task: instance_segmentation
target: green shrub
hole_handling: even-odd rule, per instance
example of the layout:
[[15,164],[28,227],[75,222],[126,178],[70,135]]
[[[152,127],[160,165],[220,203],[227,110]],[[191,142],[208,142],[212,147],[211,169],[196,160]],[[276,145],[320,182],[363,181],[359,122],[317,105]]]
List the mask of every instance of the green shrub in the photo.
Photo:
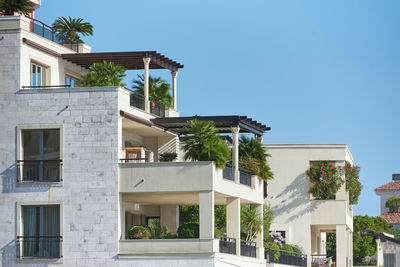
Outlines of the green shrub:
[[177,158],[177,153],[173,152],[166,152],[159,155],[159,157],[160,161],[163,162],[171,162]]
[[137,225],[130,227],[128,231],[128,239],[149,239],[151,235],[150,231],[148,228],[148,227],[140,225]]
[[159,220],[155,220],[150,223],[149,222],[148,228],[150,232],[150,239],[167,239],[176,238],[176,236],[177,235],[173,234],[172,230],[165,226],[162,227]]
[[[265,242],[264,245],[265,250],[268,251],[267,249],[269,248],[279,250],[280,248],[278,244],[270,242]],[[271,250],[270,255],[275,259],[273,260],[278,261],[280,257],[280,253],[279,251],[275,251]]]
[[180,238],[199,238],[199,224],[197,223],[185,223],[181,225],[180,225],[177,231],[179,239]]
[[293,252],[297,253],[298,254],[302,254],[302,253],[301,249],[297,246],[295,245],[291,245],[291,246],[293,250]]
[[[285,250],[285,251],[289,252],[293,252],[293,247],[291,245],[287,244],[282,244],[281,249],[281,250]],[[290,255],[294,255],[291,253],[290,253]]]

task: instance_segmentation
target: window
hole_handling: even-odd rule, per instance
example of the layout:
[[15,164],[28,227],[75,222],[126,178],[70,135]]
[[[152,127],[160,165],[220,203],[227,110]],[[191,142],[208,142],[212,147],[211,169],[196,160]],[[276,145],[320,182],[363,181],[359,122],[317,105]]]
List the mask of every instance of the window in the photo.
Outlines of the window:
[[17,238],[17,244],[18,248],[17,257],[21,259],[26,258],[41,258],[52,259],[61,257],[61,242],[62,244],[60,217],[60,205],[22,205],[20,208],[21,223],[19,235]]
[[46,76],[47,68],[39,64],[31,62],[31,86],[45,86],[46,84]]
[[18,182],[61,182],[61,169],[62,163],[60,149],[60,129],[22,129],[20,133],[21,139],[21,143],[20,160],[18,160],[18,165],[19,169],[18,174]]
[[71,88],[75,88],[77,83],[79,82],[79,79],[72,77],[68,75],[66,75],[65,78],[65,84]]

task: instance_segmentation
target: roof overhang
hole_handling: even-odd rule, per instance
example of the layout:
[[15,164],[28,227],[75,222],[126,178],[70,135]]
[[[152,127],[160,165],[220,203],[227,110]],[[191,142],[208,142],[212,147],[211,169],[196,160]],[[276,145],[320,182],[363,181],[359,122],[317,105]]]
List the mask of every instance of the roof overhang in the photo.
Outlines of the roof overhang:
[[144,65],[143,58],[151,58],[149,66],[150,69],[167,69],[172,71],[176,71],[185,66],[174,61],[155,51],[136,51],[134,52],[114,52],[92,53],[76,53],[62,54],[61,57],[66,60],[85,68],[89,68],[93,63],[102,63],[103,61],[112,62],[119,65],[123,66],[126,70],[140,70],[144,69]]
[[264,125],[252,119],[245,116],[239,116],[235,115],[231,116],[195,116],[185,117],[159,118],[155,118],[150,120],[157,125],[159,125],[165,129],[182,134],[186,134],[187,132],[188,122],[195,119],[202,121],[213,121],[219,133],[231,133],[231,127],[239,127],[241,133],[252,133],[262,137],[265,131],[269,131],[271,128]]

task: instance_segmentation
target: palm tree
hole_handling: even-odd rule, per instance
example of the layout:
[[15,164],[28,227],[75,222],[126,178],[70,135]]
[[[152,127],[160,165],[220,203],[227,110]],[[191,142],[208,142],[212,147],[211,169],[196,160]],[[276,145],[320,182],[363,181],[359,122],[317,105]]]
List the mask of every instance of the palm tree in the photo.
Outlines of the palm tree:
[[19,13],[23,14],[27,16],[31,13],[35,6],[36,5],[29,0],[0,0],[0,12],[4,15],[14,15],[14,13]]
[[89,68],[89,72],[83,76],[82,80],[76,85],[79,87],[107,87],[111,86],[125,87],[123,80],[126,76],[125,71],[126,71],[121,65],[116,65],[112,62],[105,61],[102,63],[95,63]]
[[60,40],[64,41],[77,42],[83,42],[78,34],[85,36],[93,35],[93,26],[88,22],[83,22],[83,19],[79,18],[77,19],[69,17],[68,18],[62,17],[58,17],[52,25],[53,29],[57,32],[57,36]]
[[[167,107],[172,107],[173,98],[170,94],[170,90],[171,88],[169,83],[168,83],[160,77],[155,77],[149,76],[149,96],[151,99],[163,104]],[[133,80],[132,90],[133,89],[134,89],[134,93],[142,95],[144,95],[144,75],[137,75],[139,79]]]
[[258,140],[254,138],[249,138],[245,136],[241,136],[239,143],[239,164],[241,168],[248,169],[261,178],[265,180],[271,179],[273,178],[273,174],[268,164],[266,159],[269,155],[266,150]]
[[189,126],[185,129],[189,132],[183,139],[185,155],[185,160],[208,161],[215,161],[216,167],[223,169],[230,158],[231,154],[228,146],[221,137],[217,135],[218,130],[214,127],[214,122],[210,121],[205,121],[193,120],[188,122]]

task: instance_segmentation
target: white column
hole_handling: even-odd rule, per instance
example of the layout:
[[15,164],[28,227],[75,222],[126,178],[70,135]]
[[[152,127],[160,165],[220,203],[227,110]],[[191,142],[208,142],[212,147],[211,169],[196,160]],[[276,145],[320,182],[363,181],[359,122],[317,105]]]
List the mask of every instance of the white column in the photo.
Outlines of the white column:
[[145,110],[146,112],[150,112],[149,92],[149,66],[151,58],[146,57],[148,58],[143,58],[144,66],[144,86]]
[[172,79],[172,83],[173,99],[173,104],[174,110],[177,110],[177,79],[178,71],[171,71]]
[[147,161],[145,160],[146,156],[145,149],[143,147],[139,148],[141,149],[140,152],[140,159],[141,157],[140,162],[142,162],[143,163]]
[[236,255],[240,255],[240,198],[228,198],[227,200],[226,215],[227,219],[226,220],[227,233],[227,237],[234,238],[236,239]]
[[336,266],[342,266],[344,267],[348,265],[346,265],[347,251],[347,236],[346,225],[336,225]]
[[261,144],[263,141],[263,136],[262,135],[258,135],[257,138],[257,139]]
[[[261,227],[261,232],[257,235],[255,239],[256,245],[256,257],[259,259],[264,259],[265,253],[264,254],[263,239],[263,224]],[[257,204],[259,205],[251,205],[256,208],[259,215],[260,215],[261,219],[263,219],[263,205],[261,204]]]
[[214,239],[214,191],[201,191],[203,192],[199,192],[199,238],[202,239]]
[[235,178],[235,182],[238,183],[239,183],[239,147],[238,149],[239,143],[239,134],[240,128],[238,127],[233,127],[231,128],[232,134],[232,138],[233,142],[232,147],[232,161],[234,172]]

